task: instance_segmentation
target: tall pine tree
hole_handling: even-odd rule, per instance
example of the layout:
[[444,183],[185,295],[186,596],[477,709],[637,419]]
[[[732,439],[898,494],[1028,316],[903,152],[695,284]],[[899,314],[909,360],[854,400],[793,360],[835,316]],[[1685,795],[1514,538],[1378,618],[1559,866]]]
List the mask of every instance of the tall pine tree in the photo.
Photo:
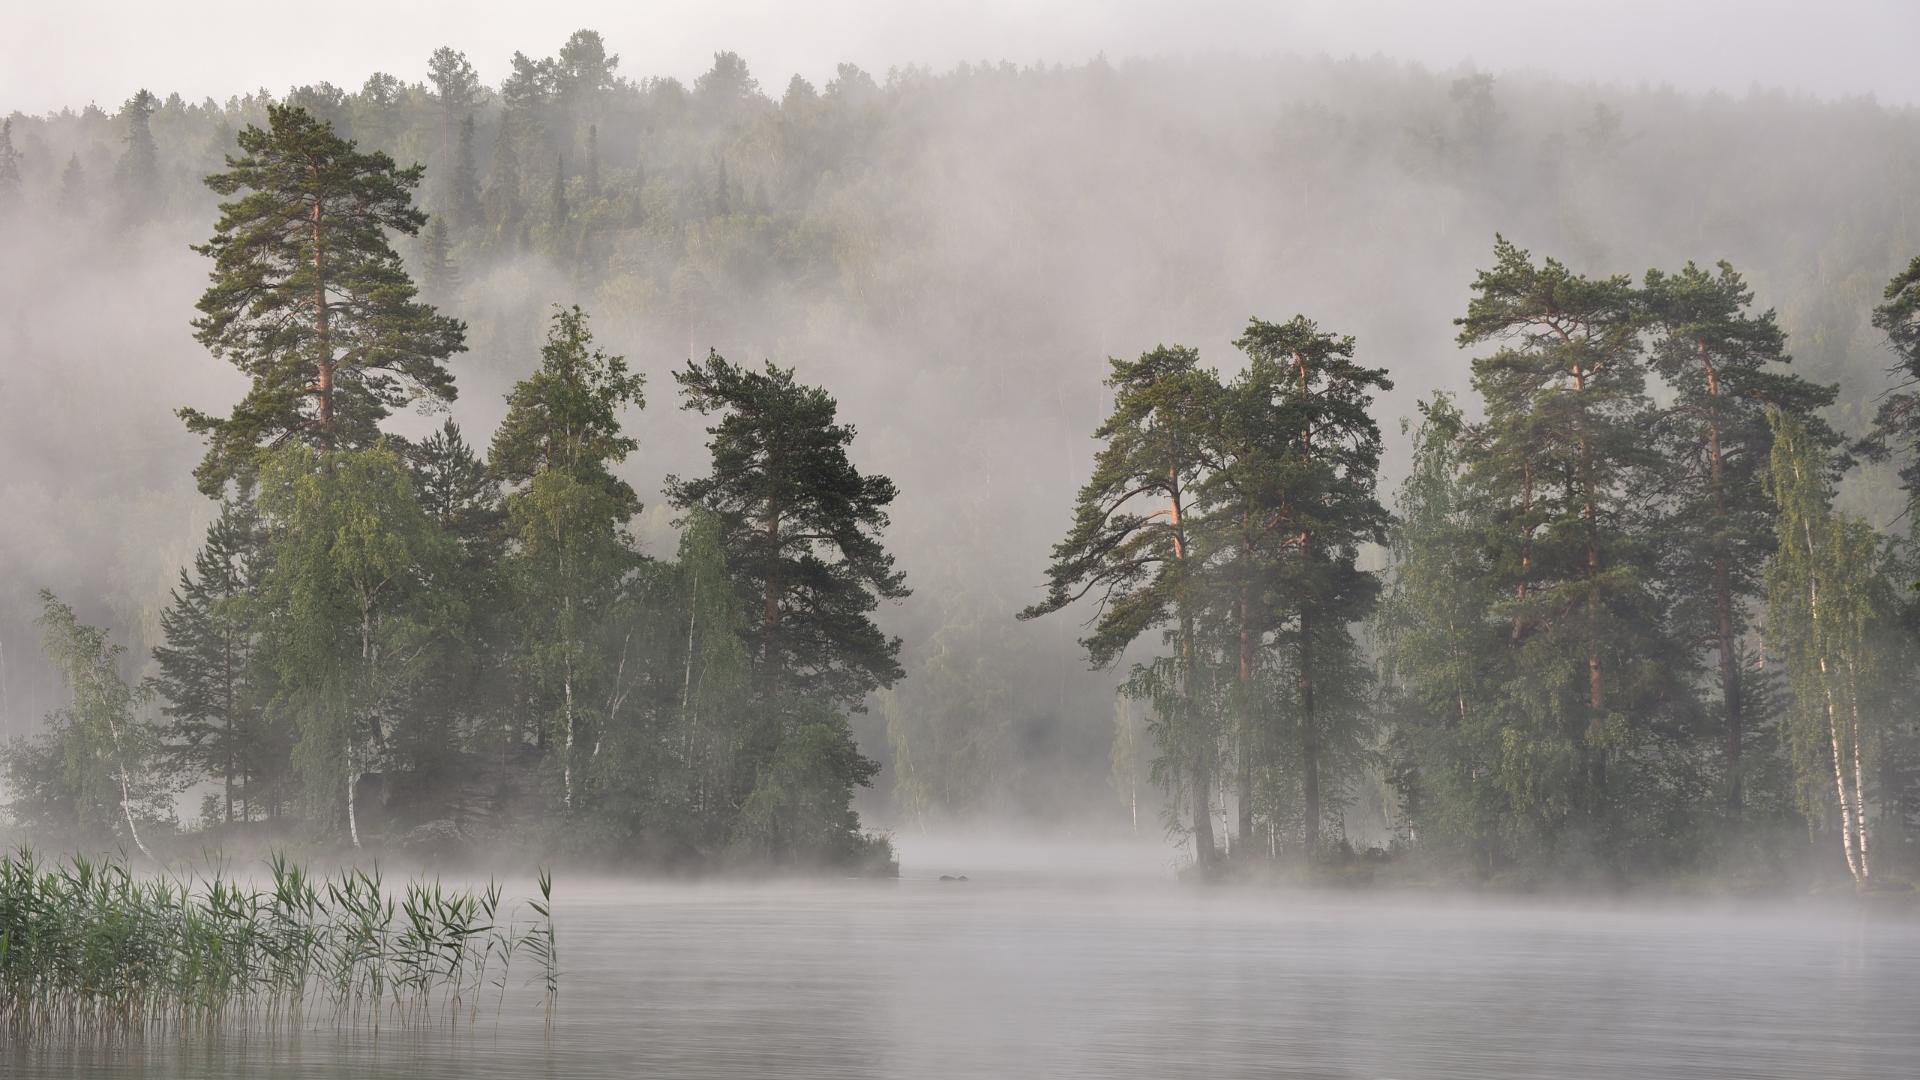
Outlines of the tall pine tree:
[[212,283],[197,304],[196,339],[249,376],[249,390],[227,418],[181,409],[189,429],[206,436],[210,445],[195,477],[210,496],[230,481],[249,478],[259,449],[298,443],[326,450],[367,447],[377,439],[379,422],[394,409],[418,401],[448,402],[456,392],[446,361],[464,348],[465,326],[420,301],[388,234],[416,235],[427,219],[410,201],[423,173],[419,166],[401,169],[384,153],[363,154],[301,108],[270,105],[267,128],[248,126],[238,137],[242,155],[227,158],[228,170],[206,178],[209,188],[235,198],[223,204],[212,240],[195,249],[213,258]]

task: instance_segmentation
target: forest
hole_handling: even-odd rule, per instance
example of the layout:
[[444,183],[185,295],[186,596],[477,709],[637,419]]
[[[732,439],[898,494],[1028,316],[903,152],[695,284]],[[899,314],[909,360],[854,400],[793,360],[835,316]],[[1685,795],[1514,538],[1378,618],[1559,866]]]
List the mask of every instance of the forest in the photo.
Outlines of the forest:
[[168,854],[293,842],[455,860],[531,850],[657,868],[893,866],[887,831],[988,820],[1168,836],[1204,876],[1381,867],[1444,882],[1708,880],[1744,887],[1901,884],[1920,872],[1920,557],[1911,510],[1920,484],[1920,113],[1757,90],[1742,98],[1429,71],[1388,61],[1160,61],[861,72],[768,92],[731,52],[691,83],[627,74],[598,33],[580,30],[545,59],[516,52],[496,85],[451,46],[411,73],[192,103],[143,91],[120,105],[0,121],[1,446],[10,461],[0,604],[0,708],[7,817],[36,840]]

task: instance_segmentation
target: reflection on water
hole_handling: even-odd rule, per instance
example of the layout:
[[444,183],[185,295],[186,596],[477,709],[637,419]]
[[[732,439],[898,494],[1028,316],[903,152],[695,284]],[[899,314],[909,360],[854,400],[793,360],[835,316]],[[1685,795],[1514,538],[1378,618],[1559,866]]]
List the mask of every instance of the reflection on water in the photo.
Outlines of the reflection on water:
[[[5,1077],[101,1076],[370,1077],[1186,1077],[1911,1077],[1920,1074],[1920,924],[1824,909],[1736,909],[1430,901],[1408,896],[1200,894],[1171,883],[1163,849],[1110,849],[1068,871],[1044,853],[916,846],[908,840],[903,880],[884,884],[636,886],[561,882],[560,942],[566,974],[558,1016],[549,1032],[530,993],[449,1031],[312,1031],[57,1052],[8,1046],[0,1056]],[[968,873],[969,882],[938,882],[940,873]]]

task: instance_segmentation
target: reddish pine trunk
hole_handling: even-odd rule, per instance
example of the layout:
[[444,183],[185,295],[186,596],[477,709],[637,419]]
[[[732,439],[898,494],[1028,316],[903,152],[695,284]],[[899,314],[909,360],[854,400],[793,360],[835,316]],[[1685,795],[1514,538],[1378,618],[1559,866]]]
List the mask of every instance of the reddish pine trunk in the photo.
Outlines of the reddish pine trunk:
[[330,310],[327,295],[324,229],[324,202],[317,199],[309,212],[315,274],[315,290],[316,376],[315,387],[319,441],[325,451],[333,448],[333,414],[331,404],[334,362],[330,341]]

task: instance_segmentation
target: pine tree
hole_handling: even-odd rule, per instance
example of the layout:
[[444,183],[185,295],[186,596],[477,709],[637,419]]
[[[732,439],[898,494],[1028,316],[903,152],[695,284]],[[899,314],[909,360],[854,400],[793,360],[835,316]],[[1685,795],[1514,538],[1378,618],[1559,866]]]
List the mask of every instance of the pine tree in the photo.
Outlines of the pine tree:
[[1714,274],[1689,264],[1676,275],[1647,272],[1643,295],[1658,334],[1652,354],[1653,365],[1675,395],[1660,417],[1660,447],[1672,470],[1668,485],[1678,496],[1678,511],[1661,526],[1671,566],[1665,575],[1676,596],[1675,628],[1680,640],[1711,642],[1717,661],[1725,736],[1726,806],[1736,816],[1742,808],[1741,758],[1745,728],[1738,656],[1749,604],[1759,593],[1761,571],[1773,548],[1773,506],[1763,487],[1765,464],[1772,437],[1765,412],[1771,406],[1804,418],[1833,401],[1835,389],[1811,385],[1775,368],[1788,362],[1785,337],[1771,312],[1748,314],[1753,295],[1730,265],[1722,261]]
[[153,651],[159,670],[153,685],[166,702],[161,711],[168,718],[160,733],[170,760],[191,773],[220,780],[224,821],[233,822],[238,801],[245,817],[257,793],[252,782],[273,769],[257,759],[264,740],[263,695],[256,659],[258,603],[265,568],[259,519],[250,503],[234,500],[224,503],[189,571],[183,568],[169,606],[160,616],[165,642]]
[[1116,394],[1112,413],[1094,434],[1103,445],[1095,457],[1092,476],[1077,494],[1072,530],[1053,549],[1046,598],[1019,613],[1024,620],[1061,610],[1091,594],[1099,598],[1090,633],[1081,643],[1095,667],[1109,667],[1135,641],[1150,630],[1167,630],[1174,654],[1137,667],[1130,685],[1135,695],[1152,697],[1160,714],[1161,743],[1188,795],[1197,863],[1208,867],[1217,857],[1211,820],[1211,784],[1217,765],[1217,738],[1212,726],[1196,624],[1202,598],[1189,535],[1191,509],[1206,466],[1206,431],[1222,394],[1217,375],[1199,367],[1197,351],[1164,345],[1132,361],[1113,359],[1107,384]]
[[189,430],[207,436],[210,447],[195,474],[203,491],[216,495],[228,480],[246,481],[260,448],[296,443],[328,450],[368,447],[378,438],[378,423],[394,409],[414,402],[449,402],[456,392],[446,361],[464,348],[465,326],[421,302],[388,238],[388,230],[414,236],[427,221],[409,197],[423,175],[419,165],[400,170],[384,153],[363,154],[301,109],[272,105],[267,129],[250,126],[238,136],[243,156],[227,158],[228,170],[208,177],[208,186],[222,195],[244,194],[223,204],[212,240],[195,249],[215,259],[211,285],[200,299],[195,338],[250,377],[250,390],[227,418],[181,409]]
[[520,665],[538,698],[549,705],[559,728],[563,810],[575,810],[576,743],[599,739],[598,727],[612,722],[611,710],[589,705],[589,690],[621,677],[622,656],[609,657],[601,648],[603,635],[614,622],[627,578],[640,562],[625,529],[641,505],[633,489],[610,470],[638,445],[621,427],[621,410],[644,407],[643,378],[628,371],[624,358],[595,350],[585,314],[577,307],[556,312],[537,372],[518,383],[508,397],[509,410],[494,438],[490,459],[494,473],[510,486],[506,501],[513,541],[507,572],[513,584],[520,636]]
[[1467,465],[1473,485],[1486,496],[1499,583],[1510,597],[1499,607],[1511,626],[1500,695],[1511,742],[1498,778],[1521,815],[1549,832],[1575,816],[1608,837],[1607,767],[1610,758],[1623,759],[1660,713],[1685,708],[1683,651],[1669,645],[1651,546],[1658,460],[1644,434],[1652,419],[1641,359],[1642,310],[1626,277],[1587,278],[1550,259],[1536,266],[1526,252],[1499,238],[1494,268],[1479,273],[1458,340],[1463,346],[1493,340],[1503,347],[1473,362],[1473,384],[1483,398],[1486,420],[1474,433]]
[[[1250,457],[1252,499],[1238,500],[1244,529],[1264,528],[1289,542],[1268,570],[1254,579],[1273,615],[1272,623],[1291,654],[1305,848],[1310,856],[1319,852],[1325,805],[1322,779],[1342,750],[1365,741],[1365,718],[1350,708],[1322,717],[1322,697],[1350,705],[1369,696],[1351,682],[1363,670],[1349,626],[1369,615],[1380,590],[1376,575],[1357,569],[1362,546],[1384,542],[1388,513],[1375,496],[1382,437],[1369,412],[1373,391],[1392,388],[1383,371],[1354,363],[1354,339],[1321,332],[1304,316],[1282,324],[1253,320],[1237,344],[1251,359],[1242,390],[1262,418]],[[1239,598],[1250,608],[1256,600],[1251,587]],[[1269,440],[1275,431],[1283,437],[1278,446]],[[1202,510],[1211,510],[1211,500],[1202,498]]]
[[885,476],[861,474],[846,455],[856,430],[837,421],[837,402],[822,389],[797,383],[793,371],[768,363],[761,371],[738,367],[714,353],[674,374],[688,409],[717,419],[708,429],[711,474],[690,480],[669,476],[665,490],[676,509],[707,514],[725,559],[726,581],[712,583],[739,607],[738,639],[748,655],[752,706],[734,740],[752,786],[733,825],[732,846],[737,855],[779,861],[853,861],[873,852],[850,805],[854,788],[868,785],[878,767],[856,747],[846,714],[865,710],[866,697],[900,680],[899,639],[885,635],[870,617],[881,601],[908,596],[904,578],[881,542],[896,489]]
[[1872,323],[1884,333],[1896,359],[1891,371],[1899,381],[1898,389],[1886,396],[1877,414],[1873,439],[1865,447],[1874,457],[1883,457],[1892,448],[1907,456],[1899,474],[1911,506],[1920,506],[1920,392],[1914,389],[1920,382],[1920,257],[1916,257],[1884,290],[1883,302],[1872,311]]
[[885,476],[861,474],[846,457],[856,429],[836,421],[837,402],[823,390],[795,382],[793,371],[768,363],[762,371],[736,366],[714,353],[702,364],[691,362],[675,375],[689,409],[719,419],[709,428],[712,474],[691,481],[669,476],[667,491],[676,509],[704,508],[718,519],[735,585],[752,609],[750,644],[758,686],[765,697],[795,692],[846,707],[857,707],[867,694],[899,680],[898,639],[886,637],[869,617],[882,599],[904,599],[908,591],[881,539],[896,490]]

